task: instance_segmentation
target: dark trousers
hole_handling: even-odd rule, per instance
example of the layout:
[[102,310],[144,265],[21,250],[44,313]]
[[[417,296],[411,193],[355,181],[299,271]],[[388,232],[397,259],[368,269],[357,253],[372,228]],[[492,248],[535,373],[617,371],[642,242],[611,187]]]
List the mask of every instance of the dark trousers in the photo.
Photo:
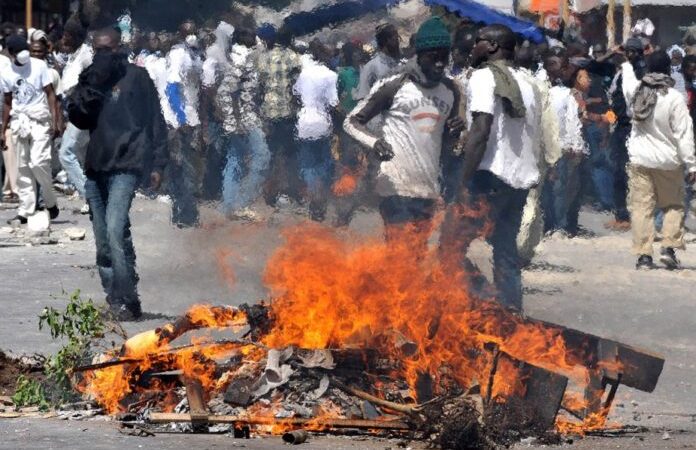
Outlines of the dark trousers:
[[300,174],[303,181],[307,198],[309,205],[310,217],[316,221],[323,221],[326,213],[329,194],[333,177],[334,162],[331,153],[331,137],[326,137],[321,139],[309,141],[303,140],[298,140],[298,159],[300,170]]
[[136,271],[136,258],[130,229],[129,212],[140,177],[134,172],[101,172],[88,175],[85,184],[86,199],[90,208],[90,216],[93,226],[96,244],[97,264],[103,288],[107,296],[107,302],[112,305],[125,305],[139,310],[140,306],[137,290],[138,277]]
[[611,140],[611,153],[614,172],[614,213],[616,221],[630,221],[630,215],[627,206],[628,182],[627,166],[629,160],[627,146],[627,141],[631,132],[631,125],[618,125],[613,134]]
[[582,178],[581,169],[586,158],[583,154],[566,153],[549,172],[549,179],[545,182],[542,198],[542,204],[544,212],[544,228],[546,232],[560,230],[565,231],[571,235],[578,234],[578,221],[582,197]]
[[436,203],[433,199],[407,197],[401,196],[388,196],[381,199],[379,210],[382,217],[385,229],[385,237],[388,244],[401,245],[408,245],[411,254],[416,262],[426,255],[428,240],[432,232]]
[[268,177],[264,192],[266,203],[271,206],[275,206],[277,200],[280,195],[285,194],[297,201],[301,201],[302,183],[299,178],[296,138],[294,138],[295,130],[295,118],[268,121],[267,143],[271,154]]
[[[493,273],[497,300],[506,307],[522,311],[522,286],[521,271],[522,263],[519,256],[516,240],[520,229],[523,211],[529,191],[524,189],[516,189],[508,185],[490,172],[479,170],[473,176],[466,189],[460,196],[456,206],[449,209],[443,225],[441,251],[446,255],[454,255],[463,266],[470,279],[469,284],[479,296],[486,297],[482,292],[484,288],[481,278],[466,257],[470,244],[479,237],[484,237],[493,249]],[[483,235],[483,230],[490,229],[490,233]]]
[[204,165],[204,160],[198,147],[200,129],[187,127],[170,131],[169,139],[171,159],[168,168],[167,179],[168,191],[172,198],[172,223],[181,228],[196,226],[199,220],[198,201],[201,188]]

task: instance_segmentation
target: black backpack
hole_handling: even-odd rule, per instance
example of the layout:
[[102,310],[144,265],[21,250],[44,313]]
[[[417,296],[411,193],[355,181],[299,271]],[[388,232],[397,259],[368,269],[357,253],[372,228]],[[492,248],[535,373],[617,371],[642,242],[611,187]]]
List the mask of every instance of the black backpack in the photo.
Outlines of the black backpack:
[[92,130],[96,128],[99,116],[107,97],[105,93],[100,90],[85,84],[79,83],[68,98],[66,107],[69,121],[78,128],[82,130]]

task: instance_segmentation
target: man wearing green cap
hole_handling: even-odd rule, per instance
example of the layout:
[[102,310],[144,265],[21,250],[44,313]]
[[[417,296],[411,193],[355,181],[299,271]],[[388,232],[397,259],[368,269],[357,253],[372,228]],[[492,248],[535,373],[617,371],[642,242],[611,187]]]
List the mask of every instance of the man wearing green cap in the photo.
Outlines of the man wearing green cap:
[[[380,211],[385,224],[387,242],[413,238],[410,242],[416,251],[425,250],[432,225],[436,204],[440,197],[440,159],[443,149],[449,148],[459,136],[464,126],[463,120],[458,117],[460,94],[453,81],[444,74],[449,61],[451,41],[449,32],[439,17],[428,19],[419,29],[415,39],[417,56],[404,73],[386,79],[376,85],[371,92],[349,115],[345,123],[346,132],[363,144],[380,162],[376,185],[377,192],[381,198]],[[380,113],[383,119],[383,124],[378,134],[373,133],[366,124]],[[403,232],[415,232],[415,236],[404,236]]]

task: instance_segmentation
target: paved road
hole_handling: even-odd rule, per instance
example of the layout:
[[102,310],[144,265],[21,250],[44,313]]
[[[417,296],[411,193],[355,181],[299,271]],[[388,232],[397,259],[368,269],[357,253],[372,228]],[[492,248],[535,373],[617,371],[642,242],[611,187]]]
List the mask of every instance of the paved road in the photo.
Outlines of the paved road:
[[[608,233],[601,225],[608,217],[584,210],[580,222],[595,235],[591,238],[567,239],[551,238],[542,244],[533,269],[524,273],[526,311],[528,315],[646,348],[667,356],[665,369],[657,389],[651,395],[621,387],[612,417],[620,423],[652,427],[655,431],[639,437],[588,439],[576,444],[571,448],[693,448],[696,444],[696,427],[689,414],[696,415],[696,338],[696,315],[694,311],[696,279],[696,242],[691,243],[692,250],[682,255],[685,270],[671,273],[665,271],[635,272],[629,234]],[[140,273],[142,302],[149,319],[125,326],[130,333],[154,327],[167,318],[182,313],[189,305],[203,301],[233,304],[253,302],[266,296],[260,277],[266,260],[281,241],[280,228],[303,219],[296,214],[263,212],[268,220],[261,223],[226,222],[212,209],[205,210],[205,228],[181,231],[170,226],[168,204],[137,198],[133,208],[134,236]],[[45,305],[62,306],[61,291],[83,290],[83,294],[101,302],[103,298],[94,265],[94,243],[87,217],[70,212],[81,205],[61,198],[62,214],[53,232],[72,226],[88,228],[87,240],[59,245],[30,247],[9,245],[11,237],[0,231],[0,299],[4,312],[0,317],[0,348],[17,354],[54,351],[58,344],[50,342],[46,334],[37,330],[37,316]],[[74,422],[0,419],[0,448],[36,448],[37,441],[45,448],[170,448],[180,448],[195,442],[199,448],[231,447],[233,442],[251,448],[276,448],[278,439],[235,441],[225,436],[168,436],[153,438],[127,438],[117,433],[113,424],[102,422]],[[396,448],[394,443],[327,438],[314,440],[309,448]],[[356,230],[380,230],[378,217],[373,213],[360,213],[352,225]],[[229,253],[236,279],[233,284],[220,270],[215,258],[220,250]],[[0,210],[2,224],[14,211]],[[662,440],[663,429],[670,429],[670,439]]]

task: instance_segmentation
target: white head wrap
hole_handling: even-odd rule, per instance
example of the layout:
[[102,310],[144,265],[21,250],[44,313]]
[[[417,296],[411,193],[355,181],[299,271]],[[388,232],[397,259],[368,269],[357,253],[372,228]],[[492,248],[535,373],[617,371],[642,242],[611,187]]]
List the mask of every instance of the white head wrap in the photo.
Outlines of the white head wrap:
[[680,53],[682,57],[685,57],[686,56],[686,52],[681,46],[674,44],[676,45],[671,46],[667,51],[668,55],[671,57],[674,52],[676,51]]

